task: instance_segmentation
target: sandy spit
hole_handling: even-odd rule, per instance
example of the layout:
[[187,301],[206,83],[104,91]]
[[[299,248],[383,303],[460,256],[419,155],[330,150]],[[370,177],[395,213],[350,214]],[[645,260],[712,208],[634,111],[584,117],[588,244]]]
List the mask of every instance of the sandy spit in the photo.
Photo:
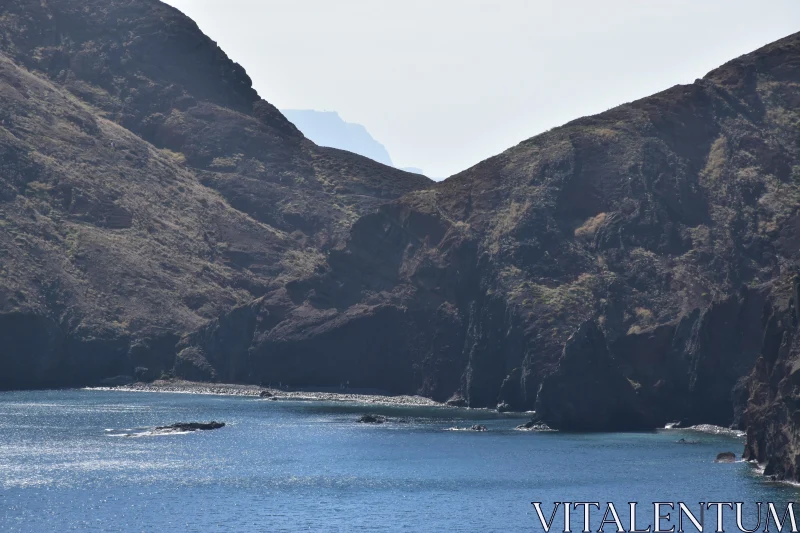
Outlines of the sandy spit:
[[94,390],[136,392],[149,392],[216,395],[259,397],[263,391],[268,391],[276,400],[315,401],[334,401],[389,405],[420,406],[444,406],[446,405],[424,397],[404,395],[394,396],[377,393],[348,392],[348,391],[335,392],[327,390],[286,390],[250,385],[209,383],[178,380],[160,380],[150,383],[137,383],[129,385],[113,387],[92,387],[85,390]]

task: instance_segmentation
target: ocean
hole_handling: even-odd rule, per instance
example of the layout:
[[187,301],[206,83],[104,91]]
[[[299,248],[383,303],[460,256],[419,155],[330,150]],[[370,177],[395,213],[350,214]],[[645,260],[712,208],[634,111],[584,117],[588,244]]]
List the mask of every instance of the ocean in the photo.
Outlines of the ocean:
[[[691,506],[710,501],[783,502],[797,500],[798,488],[764,480],[749,463],[714,463],[717,452],[742,452],[743,438],[677,429],[638,433],[577,434],[515,430],[527,415],[442,407],[376,406],[342,402],[274,401],[232,396],[73,390],[0,393],[0,532],[220,532],[339,531],[478,532],[543,531],[531,502],[538,500],[549,513],[555,501],[615,502],[623,511],[632,500],[651,510],[651,501],[684,502]],[[175,434],[154,434],[151,428],[179,421],[225,421],[223,429]],[[389,416],[385,424],[363,424],[356,421],[364,412]],[[475,424],[486,425],[487,431],[460,431]],[[581,530],[582,520],[576,510],[573,531]]]

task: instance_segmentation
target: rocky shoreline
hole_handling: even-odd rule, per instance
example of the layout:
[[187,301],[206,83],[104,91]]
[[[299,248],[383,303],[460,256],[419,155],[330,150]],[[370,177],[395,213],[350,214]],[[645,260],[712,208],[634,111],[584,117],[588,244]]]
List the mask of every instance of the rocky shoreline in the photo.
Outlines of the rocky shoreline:
[[376,393],[355,392],[351,391],[337,392],[325,390],[286,390],[252,385],[232,384],[223,384],[177,380],[159,380],[149,383],[136,383],[128,385],[109,387],[88,387],[83,390],[94,390],[132,392],[143,392],[237,396],[262,398],[262,392],[268,392],[270,396],[264,395],[264,400],[321,401],[350,402],[383,405],[418,406],[427,406],[450,407],[442,403],[420,396],[401,395],[393,396]]

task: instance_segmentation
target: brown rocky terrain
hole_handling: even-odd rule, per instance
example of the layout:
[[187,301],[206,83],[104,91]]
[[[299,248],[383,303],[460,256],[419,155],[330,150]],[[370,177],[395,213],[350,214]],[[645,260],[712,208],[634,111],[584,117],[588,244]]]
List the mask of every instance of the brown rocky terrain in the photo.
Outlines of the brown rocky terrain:
[[120,374],[129,376],[137,366],[144,377],[156,377],[173,366],[175,344],[181,336],[224,312],[282,286],[286,281],[308,275],[324,262],[325,250],[340,240],[355,219],[381,203],[432,183],[424,177],[392,169],[348,152],[317,147],[253,90],[248,76],[188,19],[176,10],[157,1],[2,0],[0,7],[0,370],[0,388],[82,385]]
[[796,302],[800,244],[800,33],[729,62],[700,79],[541,134],[436,185],[345,152],[316,147],[252,90],[246,74],[180,13],[153,0],[5,1],[0,19],[0,339],[1,388],[94,384],[118,374],[150,379],[166,371],[190,380],[301,386],[373,388],[481,407],[533,410],[552,428],[578,430],[652,428],[674,421],[748,427],[747,457],[766,463],[767,473],[798,479]]

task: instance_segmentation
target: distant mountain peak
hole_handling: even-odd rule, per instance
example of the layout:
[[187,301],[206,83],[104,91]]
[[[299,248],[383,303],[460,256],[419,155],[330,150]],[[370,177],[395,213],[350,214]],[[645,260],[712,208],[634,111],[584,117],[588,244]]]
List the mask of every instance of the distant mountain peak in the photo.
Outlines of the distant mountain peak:
[[400,169],[405,171],[408,172],[418,174],[424,174],[423,170],[417,167],[399,167]]
[[388,151],[385,146],[372,137],[366,128],[361,124],[345,122],[336,111],[323,111],[304,109],[286,109],[280,111],[307,137],[318,145],[342,149],[359,154],[389,166],[394,166]]

